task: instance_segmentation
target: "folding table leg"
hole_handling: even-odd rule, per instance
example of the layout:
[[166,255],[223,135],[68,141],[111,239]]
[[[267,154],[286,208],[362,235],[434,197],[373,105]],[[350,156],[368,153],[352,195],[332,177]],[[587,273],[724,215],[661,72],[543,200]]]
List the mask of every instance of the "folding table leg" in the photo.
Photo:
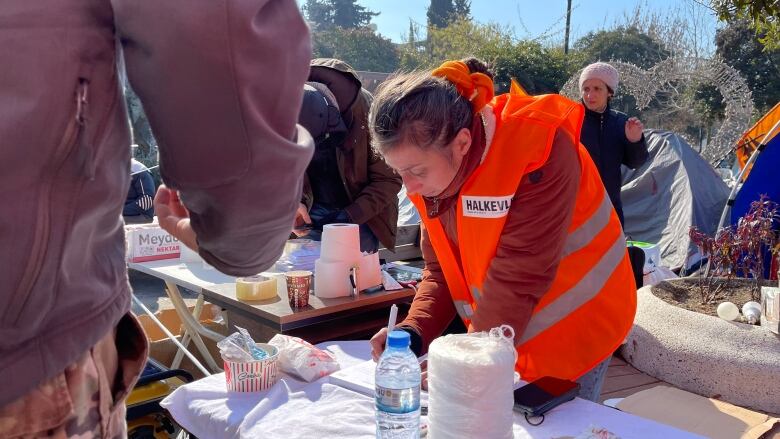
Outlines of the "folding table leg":
[[[192,314],[196,321],[199,321],[204,301],[204,297],[203,294],[199,294]],[[179,367],[184,357],[184,352],[180,349],[178,349],[175,356],[173,361],[170,366],[171,369],[175,369]],[[192,339],[189,331],[185,329],[181,342],[184,347],[189,348],[189,344]]]
[[190,314],[177,286],[171,282],[166,282],[166,291],[173,304],[174,307],[185,328],[185,334],[189,334],[207,364],[212,371],[219,372],[222,370],[217,364],[211,355],[203,341],[201,335],[215,341],[223,340],[224,336],[208,329],[204,327]]

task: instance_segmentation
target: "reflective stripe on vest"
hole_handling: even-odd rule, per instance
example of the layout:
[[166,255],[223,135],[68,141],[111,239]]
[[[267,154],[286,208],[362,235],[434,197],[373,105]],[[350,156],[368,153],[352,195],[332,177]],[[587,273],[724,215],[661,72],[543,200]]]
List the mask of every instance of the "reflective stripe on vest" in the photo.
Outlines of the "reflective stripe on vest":
[[[550,327],[593,298],[600,292],[610,275],[618,266],[625,256],[626,252],[626,245],[623,235],[619,235],[608,251],[590,271],[575,285],[558,298],[534,314],[521,338],[520,343],[524,343]],[[607,202],[611,209],[609,198],[605,196]]]
[[586,222],[578,227],[575,231],[570,233],[566,240],[563,251],[563,258],[586,246],[598,232],[604,228],[608,223],[613,210],[613,206],[607,194],[605,193],[597,210]]
[[497,122],[497,128],[488,152],[480,165],[464,183],[457,206],[458,248],[454,248],[438,219],[428,217],[423,199],[415,194],[409,195],[421,214],[459,316],[468,325],[483,299],[482,289],[509,211],[506,194],[515,194],[523,176],[545,165],[557,130],[568,134],[576,144],[581,167],[579,189],[555,279],[536,305],[525,331],[516,338],[518,357],[516,368],[524,379],[531,380],[547,375],[575,380],[612,353],[624,339],[633,321],[636,303],[636,293],[621,227],[596,168],[586,151],[578,142],[583,114],[582,107],[558,95],[536,97],[500,95],[492,103]]

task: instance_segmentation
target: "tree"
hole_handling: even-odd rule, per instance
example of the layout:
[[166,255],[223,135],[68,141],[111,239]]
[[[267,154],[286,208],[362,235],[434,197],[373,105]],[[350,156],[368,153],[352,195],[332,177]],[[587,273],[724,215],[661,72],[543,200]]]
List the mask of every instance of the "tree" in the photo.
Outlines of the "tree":
[[452,0],[431,0],[427,13],[428,22],[429,28],[445,28],[457,17],[455,7]]
[[518,40],[510,29],[494,23],[480,24],[464,19],[458,19],[445,28],[429,28],[427,47],[423,50],[416,48],[412,51],[407,43],[402,46],[401,61],[401,68],[405,70],[415,68],[432,68],[447,60],[464,58],[468,56],[475,56],[487,62],[495,75],[494,81],[497,93],[508,92],[511,77],[517,78],[527,91],[533,94],[557,92],[571,74],[566,69],[562,50],[543,46],[539,42]]
[[468,0],[454,0],[453,6],[455,15],[459,18],[464,19],[470,19],[471,15],[470,6],[472,1]]
[[412,49],[416,48],[417,44],[417,37],[418,31],[416,25],[410,17],[409,22],[409,29],[406,44],[408,44]]
[[730,23],[725,27],[717,31],[716,38],[717,54],[723,58],[726,63],[740,72],[745,78],[752,92],[757,111],[762,114],[767,111],[780,100],[780,49],[763,48],[760,42],[762,36],[754,33],[748,20],[738,20]]
[[327,0],[306,0],[306,3],[301,7],[307,19],[311,24],[314,29],[325,29],[333,26],[333,11],[330,2]]
[[780,49],[780,3],[776,0],[711,0],[712,6],[717,14],[719,19],[728,23],[739,21],[748,21],[758,37],[758,41],[765,46],[766,50],[775,50]]
[[357,0],[307,0],[303,8],[307,18],[314,26],[318,30],[328,30],[338,27],[348,29],[353,29],[368,26],[374,16],[380,14],[369,10],[365,7],[357,4]]
[[670,56],[705,58],[712,56],[712,45],[715,35],[710,25],[712,18],[712,10],[696,2],[681,2],[676,5],[662,11],[648,9],[647,4],[637,4],[633,10],[624,13],[622,19],[618,19],[611,28],[635,29],[640,33],[646,35],[656,42],[668,52]]
[[323,31],[316,31],[312,33],[313,49],[313,57],[336,58],[345,61],[357,70],[381,72],[392,72],[398,69],[399,63],[399,56],[394,43],[378,34],[371,29],[366,27],[353,29],[346,29],[338,27]]
[[641,32],[636,27],[619,27],[615,29],[591,32],[577,41],[574,46],[582,55],[586,64],[601,60],[606,61],[612,60],[628,62],[646,69],[651,67],[669,56],[669,52],[658,42],[653,39],[648,35]]
[[428,67],[429,52],[427,46],[428,40],[419,40],[420,30],[420,25],[409,19],[409,29],[408,33],[405,37],[403,43],[399,47],[399,67],[403,70],[411,70]]

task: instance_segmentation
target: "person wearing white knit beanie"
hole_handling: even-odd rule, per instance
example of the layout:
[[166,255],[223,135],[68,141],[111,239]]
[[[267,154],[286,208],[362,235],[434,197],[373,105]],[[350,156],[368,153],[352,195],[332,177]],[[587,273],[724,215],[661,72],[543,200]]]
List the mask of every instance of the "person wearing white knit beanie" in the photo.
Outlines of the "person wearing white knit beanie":
[[643,134],[643,124],[637,117],[629,117],[623,113],[610,108],[609,103],[617,90],[619,83],[619,72],[611,65],[604,62],[596,62],[585,67],[580,74],[579,85],[582,101],[586,109],[581,135],[581,142],[588,150],[599,170],[606,189],[622,223],[624,220],[620,198],[621,174],[621,164],[635,169],[643,164],[649,156]]

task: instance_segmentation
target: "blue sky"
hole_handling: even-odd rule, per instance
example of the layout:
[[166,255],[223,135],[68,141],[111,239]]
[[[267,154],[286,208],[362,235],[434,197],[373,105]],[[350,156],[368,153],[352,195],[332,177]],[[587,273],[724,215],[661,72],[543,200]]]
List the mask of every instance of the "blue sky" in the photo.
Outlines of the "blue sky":
[[[563,42],[567,0],[471,0],[471,10],[473,18],[480,22],[495,22],[513,27],[517,36],[521,38],[536,38],[546,34],[550,42]],[[703,8],[690,0],[572,0],[571,42],[593,30],[607,28],[627,14],[631,14],[638,5],[644,10],[666,13],[681,9],[683,13],[692,8]],[[427,20],[426,13],[429,0],[358,0],[358,3],[381,14],[373,19],[380,34],[398,43],[408,31],[410,18],[424,27]],[[714,34],[716,18],[711,14],[706,14],[706,24]]]

